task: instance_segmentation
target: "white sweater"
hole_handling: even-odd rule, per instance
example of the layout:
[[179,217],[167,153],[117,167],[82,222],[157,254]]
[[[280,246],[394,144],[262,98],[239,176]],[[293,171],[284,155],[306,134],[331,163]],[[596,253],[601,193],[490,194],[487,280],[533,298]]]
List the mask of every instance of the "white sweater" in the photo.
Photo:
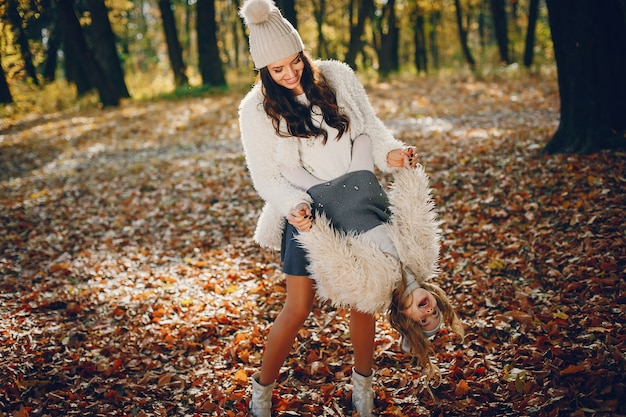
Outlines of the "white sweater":
[[[248,168],[255,188],[265,203],[257,225],[254,238],[262,246],[279,250],[286,214],[300,202],[311,202],[311,198],[306,192],[291,184],[281,173],[281,164],[288,167],[297,168],[301,163],[299,148],[301,139],[294,137],[286,138],[276,135],[272,122],[263,109],[263,95],[260,83],[256,84],[241,102],[239,112],[241,138]],[[402,147],[403,143],[396,139],[376,115],[373,109],[363,86],[349,66],[338,61],[317,61],[313,64],[319,68],[336,94],[338,106],[350,119],[349,141],[362,134],[366,134],[371,138],[374,163],[383,173],[395,170],[387,165],[386,157],[389,151]]]

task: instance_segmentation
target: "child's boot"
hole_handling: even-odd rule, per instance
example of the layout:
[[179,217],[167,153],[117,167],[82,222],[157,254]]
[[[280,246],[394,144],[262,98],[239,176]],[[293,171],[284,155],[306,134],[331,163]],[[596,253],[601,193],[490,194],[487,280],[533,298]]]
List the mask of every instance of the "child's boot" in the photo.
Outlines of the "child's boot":
[[252,393],[252,398],[250,404],[250,412],[253,417],[271,417],[272,393],[275,386],[275,381],[271,384],[264,386],[259,383],[260,373],[256,373],[251,377],[253,390]]
[[353,386],[352,399],[353,408],[358,412],[360,417],[376,417],[373,413],[374,407],[374,392],[372,387],[373,373],[368,377],[365,377],[361,375],[353,369],[352,374],[352,382]]

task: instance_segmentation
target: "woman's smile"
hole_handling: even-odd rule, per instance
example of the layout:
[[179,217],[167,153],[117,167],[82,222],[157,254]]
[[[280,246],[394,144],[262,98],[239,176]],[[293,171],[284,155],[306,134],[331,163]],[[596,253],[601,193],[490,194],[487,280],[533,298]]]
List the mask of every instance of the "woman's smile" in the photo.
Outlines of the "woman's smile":
[[268,65],[269,72],[273,80],[279,85],[290,90],[297,95],[304,93],[301,82],[302,71],[304,67],[304,63],[299,53],[298,53],[276,62]]

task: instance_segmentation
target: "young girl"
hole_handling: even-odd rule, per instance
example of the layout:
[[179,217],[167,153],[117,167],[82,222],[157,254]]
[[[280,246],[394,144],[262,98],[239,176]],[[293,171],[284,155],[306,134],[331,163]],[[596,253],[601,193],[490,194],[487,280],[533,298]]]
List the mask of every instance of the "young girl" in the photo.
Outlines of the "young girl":
[[[352,402],[362,417],[373,416],[372,371],[376,314],[392,305],[392,294],[402,288],[402,270],[410,271],[412,264],[404,262],[412,251],[390,240],[402,234],[386,233],[403,222],[391,205],[386,207],[385,196],[379,195],[373,205],[361,210],[367,219],[359,227],[348,221],[346,230],[340,230],[338,215],[330,221],[324,217],[327,210],[322,210],[324,192],[316,194],[313,187],[299,187],[297,177],[303,168],[316,178],[341,180],[349,173],[352,190],[380,186],[370,170],[352,165],[354,153],[363,146],[377,168],[384,172],[396,170],[419,173],[413,175],[423,179],[423,171],[417,170],[414,149],[407,147],[393,137],[374,113],[363,87],[348,66],[336,61],[310,61],[303,53],[304,46],[298,33],[270,0],[247,0],[242,7],[241,14],[249,30],[249,47],[260,80],[242,101],[239,109],[241,134],[247,164],[255,188],[265,203],[255,231],[255,240],[264,247],[280,249],[287,288],[286,300],[268,335],[260,371],[252,376],[251,414],[256,417],[271,417],[271,395],[279,371],[291,349],[297,333],[311,310],[315,294],[350,308],[350,333],[354,354]],[[346,256],[332,251],[332,242],[345,243],[348,239],[364,244],[374,260],[383,260],[372,267],[350,247],[342,247]],[[434,317],[440,310],[420,299],[414,317],[426,312]],[[399,295],[398,308],[410,306],[416,289]],[[438,247],[432,240],[424,245],[436,264]],[[412,190],[399,187],[393,195],[404,194],[398,201],[413,199]],[[331,250],[330,263],[316,257],[315,249]],[[327,284],[331,276],[338,277],[347,286],[342,290]],[[413,341],[410,334],[420,324],[409,325],[403,334],[409,342]],[[351,268],[338,270],[333,266],[343,262]],[[335,192],[344,201],[354,201],[349,196]],[[298,240],[309,235],[313,244]],[[382,276],[371,272],[380,270],[380,264],[384,264]],[[383,238],[373,239],[376,229]],[[319,215],[312,228],[315,209]],[[373,287],[358,287],[366,281]],[[427,316],[423,326],[432,326]],[[428,272],[423,279],[430,278],[432,264]],[[367,271],[355,270],[361,264]],[[406,288],[416,282],[407,280]],[[347,299],[340,296],[352,293]]]
[[[307,252],[308,269],[314,279],[320,297],[330,300],[336,305],[355,306],[361,310],[375,314],[387,307],[390,324],[402,334],[402,349],[415,355],[431,374],[437,369],[429,360],[431,349],[429,338],[434,336],[445,321],[455,333],[463,336],[464,330],[448,298],[441,288],[428,280],[437,272],[436,257],[439,251],[435,221],[426,177],[420,168],[412,172],[396,173],[396,185],[390,195],[391,203],[374,175],[370,138],[362,134],[353,141],[351,162],[345,175],[329,181],[319,179],[302,167],[293,168],[281,167],[281,172],[292,183],[312,196],[315,216],[322,219],[315,228],[295,238]],[[403,203],[401,196],[412,196]],[[404,252],[401,257],[397,248]]]

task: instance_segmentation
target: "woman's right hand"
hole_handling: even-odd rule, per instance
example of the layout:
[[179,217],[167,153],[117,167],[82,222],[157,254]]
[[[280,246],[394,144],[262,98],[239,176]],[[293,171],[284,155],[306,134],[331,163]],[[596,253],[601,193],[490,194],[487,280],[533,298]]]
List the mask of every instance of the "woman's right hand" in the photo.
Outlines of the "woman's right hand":
[[304,202],[299,204],[291,210],[287,217],[287,221],[301,232],[305,232],[310,230],[313,224],[313,218],[310,205]]

